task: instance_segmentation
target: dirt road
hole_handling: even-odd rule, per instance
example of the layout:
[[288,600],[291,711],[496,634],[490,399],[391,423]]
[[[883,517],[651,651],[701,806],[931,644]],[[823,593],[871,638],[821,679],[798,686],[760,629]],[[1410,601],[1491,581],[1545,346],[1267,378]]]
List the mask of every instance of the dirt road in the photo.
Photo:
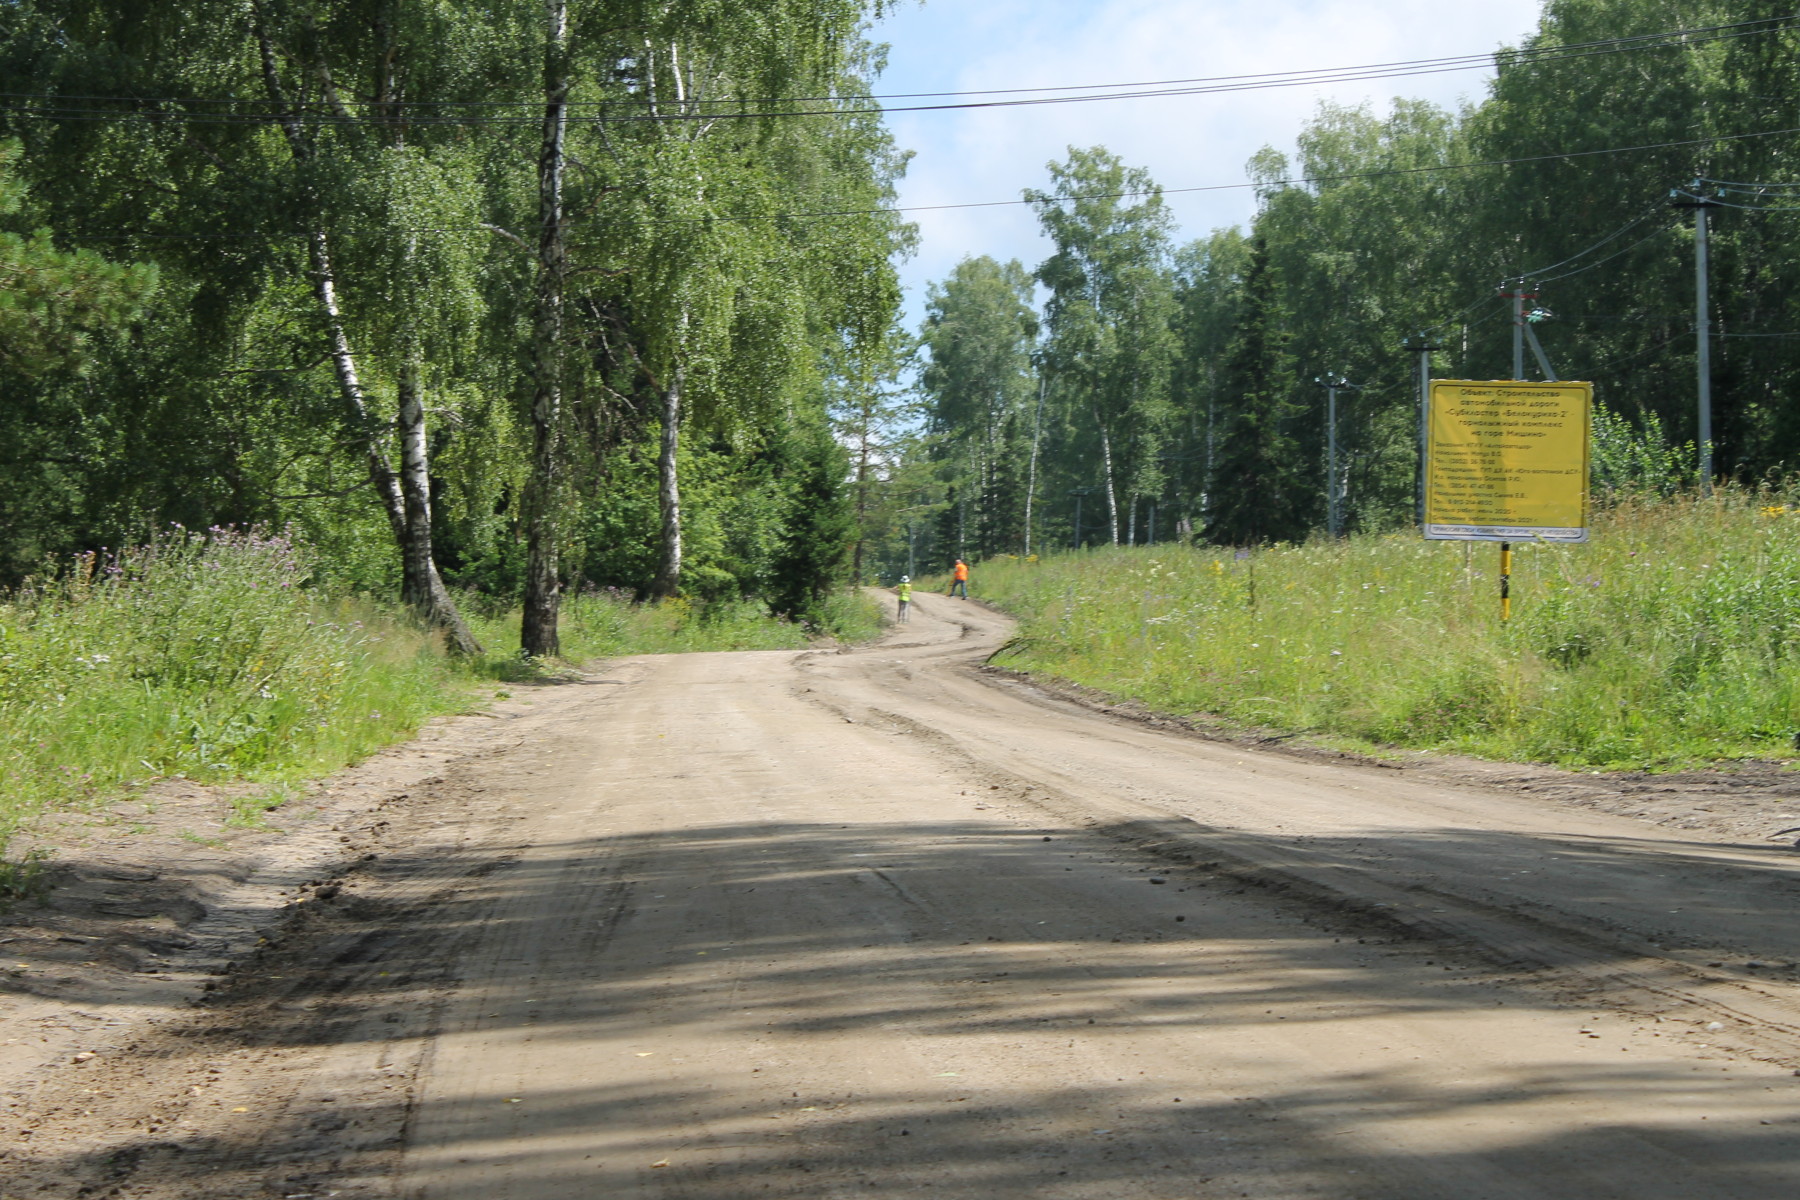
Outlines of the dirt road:
[[1258,751],[1106,716],[980,669],[1010,625],[978,604],[921,596],[911,624],[855,652],[727,654],[621,660],[585,681],[545,690],[501,731],[345,835],[346,864],[298,889],[264,945],[191,1010],[168,1010],[129,1042],[40,1082],[15,1111],[0,1193],[10,1197],[407,1197],[416,1200],[720,1200],[907,1195],[1104,1200],[1240,1197],[1755,1200],[1800,1194],[1800,856],[1365,763]]

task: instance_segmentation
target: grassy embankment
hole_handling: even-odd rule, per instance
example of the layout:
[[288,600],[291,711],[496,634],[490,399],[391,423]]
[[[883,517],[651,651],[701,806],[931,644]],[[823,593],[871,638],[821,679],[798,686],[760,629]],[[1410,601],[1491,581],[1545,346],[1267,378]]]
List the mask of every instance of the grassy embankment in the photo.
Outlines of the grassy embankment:
[[[490,608],[471,615],[491,655],[457,662],[396,610],[310,588],[305,551],[283,536],[215,530],[207,536],[180,534],[112,556],[85,556],[57,578],[0,598],[0,847],[36,814],[104,799],[157,776],[281,783],[327,772],[414,733],[427,718],[466,707],[477,684],[528,676],[536,669],[516,658],[518,614]],[[771,619],[758,604],[634,606],[619,593],[591,592],[564,599],[563,651],[572,662],[627,653],[799,647],[808,640],[797,626]],[[839,637],[872,636],[878,619],[870,603],[846,595],[829,613]],[[18,871],[0,862],[0,898],[19,881]],[[267,800],[245,802],[245,821],[281,795],[277,788]]]
[[1085,552],[1027,563],[1002,559],[979,565],[976,592],[1022,618],[1021,637],[996,663],[1088,685],[1175,714],[1212,714],[1248,726],[1315,733],[1353,744],[1417,748],[1590,768],[1664,768],[1735,759],[1794,757],[1800,717],[1800,511],[1754,493],[1726,492],[1713,498],[1623,502],[1597,516],[1589,546],[1521,546],[1515,554],[1512,622],[1499,622],[1495,546],[1424,542],[1411,532],[1274,548],[1241,559],[1229,550],[1167,546]]

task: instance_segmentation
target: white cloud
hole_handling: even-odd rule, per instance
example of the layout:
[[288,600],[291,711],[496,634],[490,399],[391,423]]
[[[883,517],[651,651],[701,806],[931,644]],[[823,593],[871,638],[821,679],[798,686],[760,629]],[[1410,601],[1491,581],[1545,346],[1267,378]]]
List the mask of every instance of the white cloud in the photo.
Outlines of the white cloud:
[[[1477,53],[1516,43],[1535,26],[1541,0],[1486,0],[1472,5],[1437,0],[1219,0],[1205,5],[1188,0],[940,0],[900,10],[876,28],[875,37],[892,45],[888,69],[876,88],[882,94],[1165,80],[1328,68]],[[1472,71],[1320,87],[1271,89],[1197,97],[889,115],[900,145],[917,152],[900,193],[905,207],[1017,199],[1022,188],[1047,185],[1046,162],[1063,157],[1068,146],[1103,144],[1171,189],[1243,183],[1246,159],[1264,144],[1285,150],[1321,100],[1385,107],[1395,94],[1451,105],[1482,96],[1489,72]],[[922,234],[920,253],[904,267],[911,321],[917,322],[925,281],[942,278],[962,256],[986,253],[1035,265],[1047,252],[1029,208],[1013,207],[915,213]],[[1248,219],[1253,207],[1248,190],[1169,196],[1184,239]]]

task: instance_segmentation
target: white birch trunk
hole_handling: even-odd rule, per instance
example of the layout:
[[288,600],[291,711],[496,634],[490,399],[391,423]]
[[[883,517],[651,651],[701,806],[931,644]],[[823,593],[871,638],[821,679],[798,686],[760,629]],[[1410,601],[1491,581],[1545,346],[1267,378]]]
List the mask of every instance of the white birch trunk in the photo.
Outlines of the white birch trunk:
[[659,568],[651,591],[659,598],[671,598],[679,592],[682,567],[682,533],[678,460],[684,377],[684,368],[678,364],[671,375],[670,383],[663,390],[662,423],[659,457],[659,499],[661,519],[661,551]]
[[[416,470],[424,485],[425,504],[423,521],[413,520],[402,483],[391,467],[386,437],[372,414],[342,316],[328,236],[321,230],[314,230],[307,239],[314,295],[326,323],[328,351],[339,393],[353,427],[363,439],[367,469],[374,492],[382,505],[403,560],[403,598],[431,627],[443,630],[450,648],[457,653],[479,653],[481,648],[457,610],[436,569],[431,546],[426,449],[422,403],[417,414]],[[260,6],[255,8],[255,26],[266,92],[277,112],[293,158],[306,162],[312,155],[301,124],[288,105]],[[410,433],[402,415],[403,433]]]
[[416,363],[408,362],[404,368],[399,389],[398,424],[401,457],[399,485],[403,500],[403,535],[401,541],[403,564],[403,598],[424,620],[428,626],[443,632],[448,649],[463,655],[481,653],[481,646],[465,624],[434,563],[426,419]]
[[1115,546],[1119,544],[1119,511],[1117,491],[1115,486],[1113,460],[1109,433],[1104,423],[1097,420],[1101,443],[1106,497],[1108,506],[1110,543]]

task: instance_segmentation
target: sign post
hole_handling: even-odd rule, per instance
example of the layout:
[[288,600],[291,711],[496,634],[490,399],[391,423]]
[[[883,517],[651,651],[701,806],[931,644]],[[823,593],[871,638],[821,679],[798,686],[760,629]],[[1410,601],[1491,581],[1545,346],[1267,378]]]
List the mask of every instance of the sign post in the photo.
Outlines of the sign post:
[[1428,410],[1423,534],[1429,540],[1491,541],[1500,543],[1502,619],[1510,617],[1511,542],[1584,543],[1588,538],[1589,458],[1592,391],[1591,383],[1432,380]]

